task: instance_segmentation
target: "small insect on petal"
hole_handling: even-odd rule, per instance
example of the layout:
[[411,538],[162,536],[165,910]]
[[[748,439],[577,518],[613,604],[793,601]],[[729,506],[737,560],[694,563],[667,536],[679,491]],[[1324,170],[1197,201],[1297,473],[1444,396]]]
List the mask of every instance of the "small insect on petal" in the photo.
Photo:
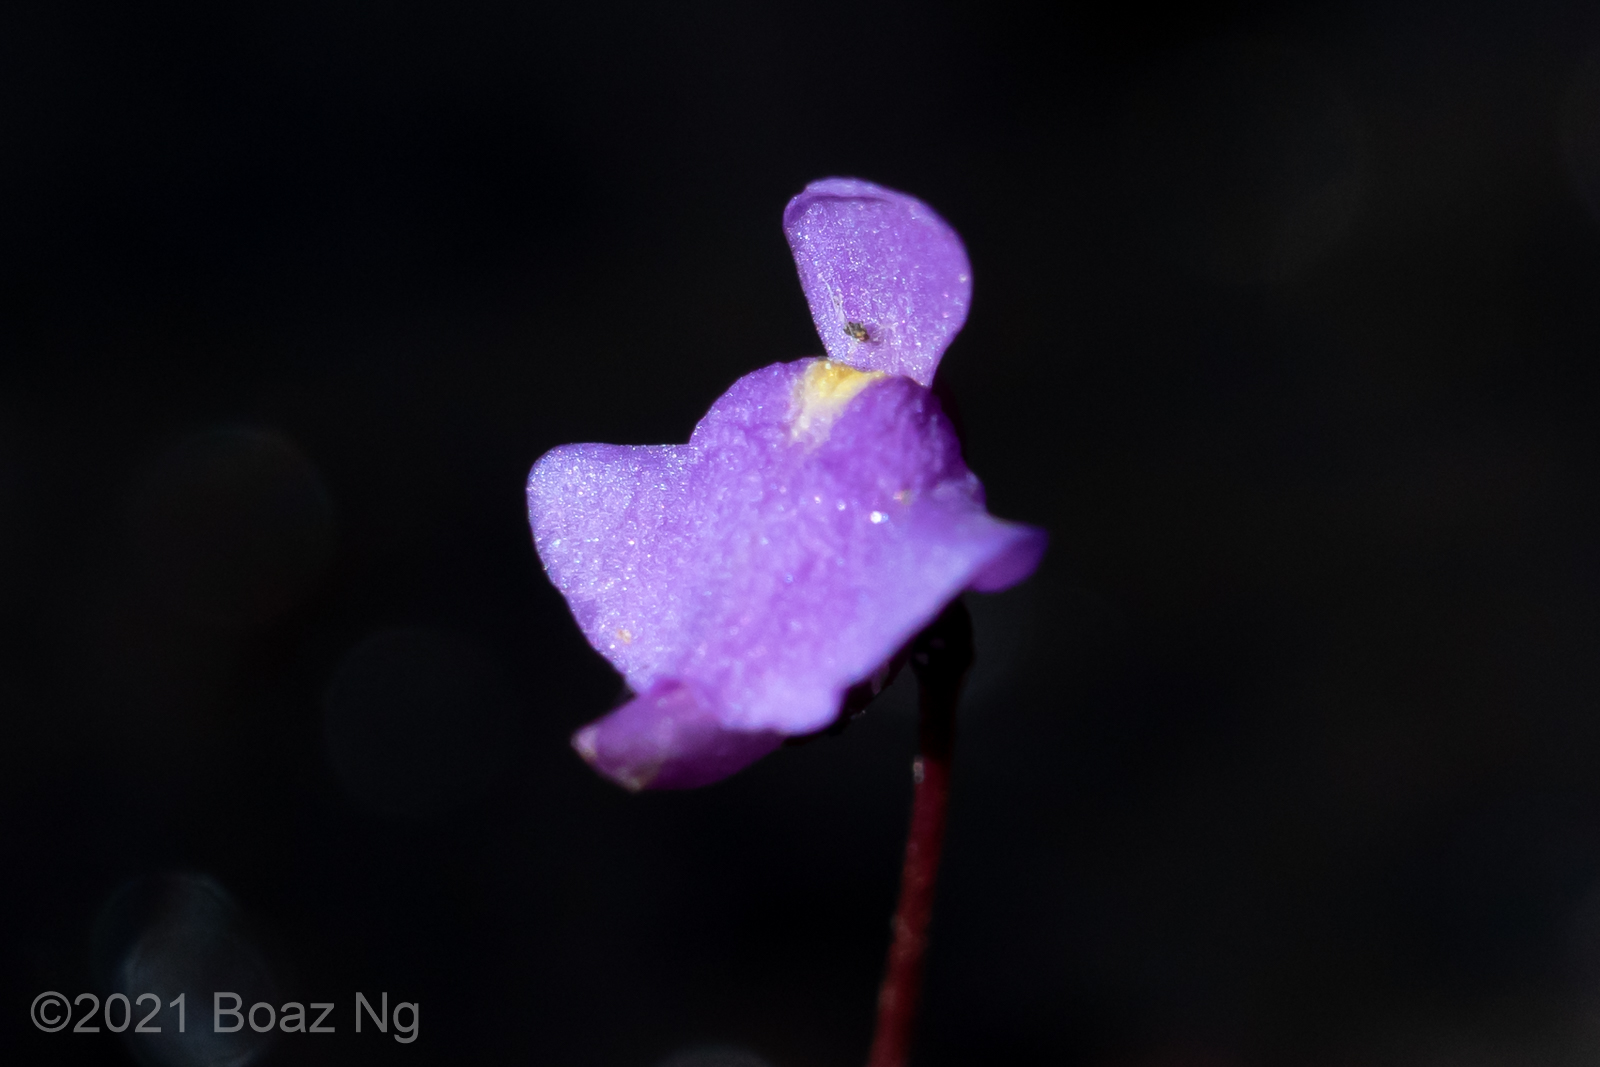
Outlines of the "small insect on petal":
[[785,208],[783,222],[812,314],[829,357],[868,370],[882,370],[912,378],[929,387],[941,356],[965,321],[971,297],[971,268],[959,236],[930,206],[903,193],[857,179],[831,178],[811,183]]

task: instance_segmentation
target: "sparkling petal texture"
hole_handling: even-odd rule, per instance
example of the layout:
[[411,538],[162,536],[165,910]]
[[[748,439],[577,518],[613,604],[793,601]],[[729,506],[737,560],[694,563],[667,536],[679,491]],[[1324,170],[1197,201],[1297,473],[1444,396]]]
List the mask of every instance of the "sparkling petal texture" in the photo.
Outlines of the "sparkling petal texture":
[[591,643],[616,666],[639,697],[578,733],[573,744],[596,768],[629,788],[694,786],[720,779],[770,751],[783,736],[815,732],[836,718],[845,689],[873,673],[963,589],[1001,589],[1031,574],[1045,546],[1043,531],[994,519],[984,511],[982,487],[962,461],[953,430],[929,390],[905,377],[859,372],[822,359],[768,366],[741,379],[713,405],[685,446],[571,445],[553,449],[533,467],[526,494],[540,559]]
[[858,179],[831,178],[813,182],[785,208],[783,223],[818,332],[831,359],[857,368],[907,376],[926,386],[931,383],[941,355],[965,322],[971,296],[971,270],[961,239],[931,208],[910,196]]

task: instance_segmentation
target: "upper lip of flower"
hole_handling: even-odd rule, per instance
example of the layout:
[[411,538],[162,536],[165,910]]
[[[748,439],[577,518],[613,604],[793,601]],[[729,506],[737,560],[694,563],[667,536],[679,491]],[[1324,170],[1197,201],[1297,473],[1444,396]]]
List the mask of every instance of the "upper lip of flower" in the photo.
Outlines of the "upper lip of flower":
[[858,178],[829,178],[814,182],[787,204],[782,220],[818,332],[830,359],[863,369],[903,374],[928,387],[945,348],[964,325],[971,299],[972,272],[960,238],[929,206],[914,198]]
[[784,223],[829,358],[769,366],[741,378],[715,403],[684,446],[570,445],[547,452],[530,472],[528,502],[538,553],[590,642],[620,669],[639,697],[578,733],[573,742],[589,763],[630,788],[696,785],[722,777],[771,750],[784,736],[813,732],[836,717],[844,691],[871,674],[963,588],[996,589],[1027,577],[1044,549],[1044,532],[996,520],[983,511],[981,487],[962,462],[952,430],[926,386],[970,299],[970,270],[958,236],[921,201],[854,179],[828,179],[809,186],[786,209]]

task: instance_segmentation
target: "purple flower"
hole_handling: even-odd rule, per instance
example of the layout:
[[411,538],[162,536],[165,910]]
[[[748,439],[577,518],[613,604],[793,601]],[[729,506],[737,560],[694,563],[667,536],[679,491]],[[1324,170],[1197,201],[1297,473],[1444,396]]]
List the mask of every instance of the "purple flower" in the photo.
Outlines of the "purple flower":
[[784,225],[827,357],[775,364],[744,376],[714,403],[684,446],[567,445],[543,455],[530,474],[526,495],[537,552],[589,641],[624,675],[636,698],[576,733],[573,744],[593,767],[630,789],[694,787],[722,779],[776,748],[784,738],[819,731],[837,719],[846,690],[872,677],[962,590],[1001,590],[1029,576],[1045,548],[1044,531],[995,519],[985,512],[982,485],[963,463],[955,433],[928,387],[940,356],[966,319],[971,271],[960,238],[929,207],[910,197],[863,181],[829,178],[812,184],[786,207]]

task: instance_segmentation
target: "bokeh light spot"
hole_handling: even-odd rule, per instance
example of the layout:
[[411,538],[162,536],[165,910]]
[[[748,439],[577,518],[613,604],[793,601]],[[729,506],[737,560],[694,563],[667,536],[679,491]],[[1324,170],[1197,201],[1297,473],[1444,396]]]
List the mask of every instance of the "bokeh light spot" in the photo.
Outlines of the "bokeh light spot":
[[316,469],[294,444],[277,432],[247,427],[224,427],[193,434],[170,446],[147,463],[136,480],[131,515],[133,545],[140,573],[156,598],[189,615],[225,625],[249,625],[270,622],[301,602],[312,590],[330,561],[334,540],[333,510]]
[[747,1050],[733,1046],[721,1045],[706,1045],[680,1051],[659,1062],[656,1067],[772,1067],[770,1061]]
[[1572,78],[1565,100],[1561,122],[1564,153],[1568,175],[1574,189],[1595,221],[1600,224],[1600,48],[1596,48],[1579,66]]
[[[251,938],[241,911],[217,881],[202,874],[172,873],[143,877],[122,887],[102,909],[95,929],[95,960],[108,989],[134,999],[149,993],[161,998],[162,1009],[150,1024],[162,1026],[160,1033],[126,1031],[120,1036],[136,1060],[151,1067],[246,1067],[257,1060],[271,1042],[272,1033],[257,1033],[246,1027],[237,1032],[214,1032],[212,1024],[213,993],[223,991],[235,992],[246,1006],[261,1001],[277,1003],[277,990],[269,962]],[[185,1029],[179,1033],[176,1009],[169,1006],[180,994],[184,996]],[[148,1000],[137,1011],[141,1019],[149,1009]]]
[[1366,182],[1365,135],[1356,113],[1338,86],[1308,55],[1270,38],[1215,40],[1176,59],[1148,83],[1129,111],[1126,147],[1134,212],[1146,238],[1158,252],[1222,283],[1239,284],[1280,281],[1322,258],[1344,238],[1360,206]]
[[362,804],[379,812],[408,815],[440,814],[465,806],[483,795],[506,764],[520,709],[516,698],[496,663],[482,650],[457,635],[425,628],[396,628],[371,635],[345,655],[324,695],[325,733],[328,757],[341,783]]

